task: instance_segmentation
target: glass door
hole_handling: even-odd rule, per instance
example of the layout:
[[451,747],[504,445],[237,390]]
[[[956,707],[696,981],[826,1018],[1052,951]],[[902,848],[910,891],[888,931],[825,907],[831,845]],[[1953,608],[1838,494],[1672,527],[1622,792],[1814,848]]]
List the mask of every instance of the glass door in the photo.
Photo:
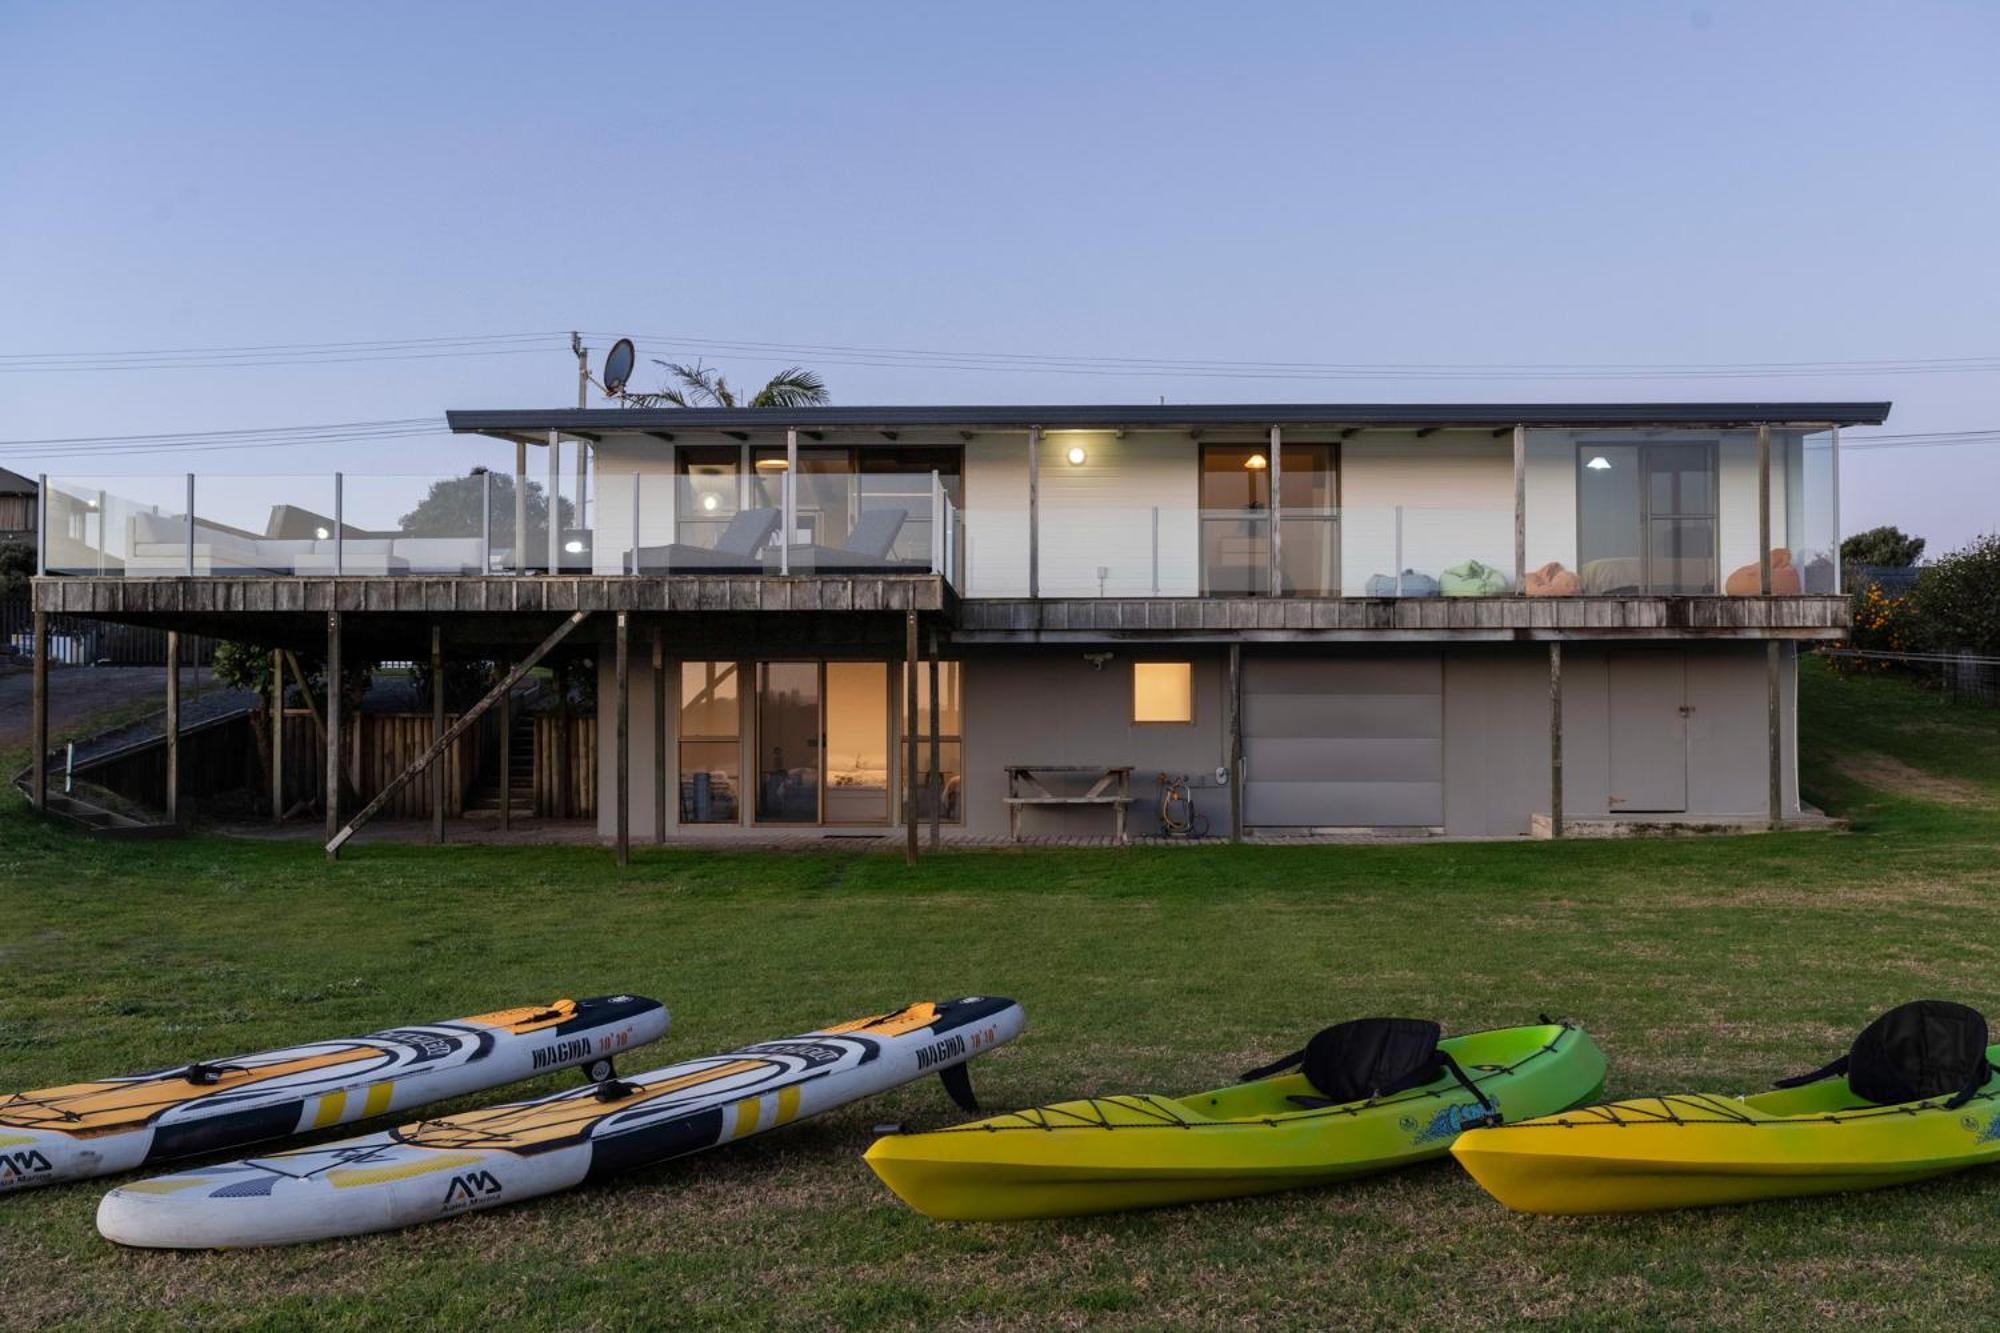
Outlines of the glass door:
[[888,821],[890,792],[888,664],[880,662],[830,662],[825,665],[825,781],[824,820],[830,824],[880,824]]
[[767,662],[756,667],[757,769],[756,818],[763,823],[814,823],[820,820],[821,753],[820,668],[816,662]]
[[1269,549],[1270,515],[1269,462],[1264,445],[1203,444],[1200,451],[1200,528],[1203,594],[1208,595],[1261,595],[1269,592]]

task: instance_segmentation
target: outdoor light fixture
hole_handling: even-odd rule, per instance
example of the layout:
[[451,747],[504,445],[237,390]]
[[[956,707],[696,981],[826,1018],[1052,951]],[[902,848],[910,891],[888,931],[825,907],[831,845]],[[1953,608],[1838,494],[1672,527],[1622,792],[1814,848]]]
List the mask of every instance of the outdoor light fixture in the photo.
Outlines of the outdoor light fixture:
[[1269,466],[1267,458],[1261,453],[1253,452],[1245,461],[1243,465],[1245,469],[1253,471],[1266,470]]
[[324,526],[317,526],[314,531],[316,539],[324,541],[329,539],[331,535],[329,529]]
[[573,538],[564,543],[564,549],[566,553],[575,554],[583,553],[584,547],[583,541]]
[[702,495],[701,506],[704,511],[711,512],[717,509],[719,502],[718,497],[713,493]]
[[1084,464],[1087,458],[1086,450],[1080,445],[1073,445],[1067,450],[1066,457],[1068,462],[1073,466],[1080,466]]
[[1609,470],[1613,465],[1604,455],[1597,455],[1589,459],[1585,465],[1588,470]]

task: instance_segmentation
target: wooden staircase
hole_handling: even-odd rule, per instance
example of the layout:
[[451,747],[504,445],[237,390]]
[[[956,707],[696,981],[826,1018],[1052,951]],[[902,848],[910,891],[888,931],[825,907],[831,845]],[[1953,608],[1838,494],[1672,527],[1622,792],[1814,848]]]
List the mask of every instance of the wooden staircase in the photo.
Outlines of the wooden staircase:
[[511,791],[511,812],[517,816],[528,817],[534,814],[535,793],[534,770],[534,718],[523,697],[516,695],[511,720],[512,730],[509,753],[510,770],[505,776],[498,772],[498,747],[494,747],[494,757],[490,771],[482,772],[475,786],[467,794],[464,811],[467,815],[490,814],[497,816],[500,808],[501,782],[506,781]]

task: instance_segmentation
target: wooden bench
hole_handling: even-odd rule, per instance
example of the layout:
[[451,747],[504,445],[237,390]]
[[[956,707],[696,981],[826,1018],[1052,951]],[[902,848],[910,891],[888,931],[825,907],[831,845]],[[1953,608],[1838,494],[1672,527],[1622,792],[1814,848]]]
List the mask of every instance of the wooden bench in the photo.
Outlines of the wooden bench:
[[[1127,843],[1128,810],[1132,800],[1130,792],[1132,766],[1048,765],[1007,765],[1008,793],[1005,799],[1009,809],[1010,839],[1019,842],[1021,813],[1024,807],[1110,806],[1114,812],[1116,841],[1122,845]],[[1086,791],[1076,795],[1061,795],[1052,790],[1043,779],[1058,774],[1089,774],[1093,779]]]

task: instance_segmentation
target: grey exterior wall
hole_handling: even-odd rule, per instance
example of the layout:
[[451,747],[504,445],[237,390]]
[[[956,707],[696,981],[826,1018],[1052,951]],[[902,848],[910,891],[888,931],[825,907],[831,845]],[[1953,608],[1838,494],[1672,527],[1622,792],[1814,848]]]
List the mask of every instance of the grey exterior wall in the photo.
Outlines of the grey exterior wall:
[[[1004,768],[1011,764],[1133,765],[1132,832],[1157,832],[1157,773],[1191,774],[1196,803],[1217,838],[1229,833],[1229,791],[1214,778],[1226,758],[1226,655],[1213,647],[1178,651],[1107,646],[1111,659],[1097,670],[1077,647],[977,651],[964,656],[965,830],[984,836],[1004,836],[1008,828]],[[1570,818],[1616,814],[1611,805],[1612,656],[1681,664],[1685,679],[1687,815],[1760,816],[1767,798],[1764,643],[1566,646],[1564,651],[1565,811]],[[1265,656],[1304,663],[1340,656],[1374,676],[1406,664],[1431,672],[1442,653],[1443,830],[1457,836],[1525,835],[1532,815],[1549,809],[1548,655],[1545,644],[1518,644],[1411,650],[1355,649],[1334,653],[1245,648],[1246,682],[1259,676],[1246,665]],[[636,842],[653,837],[654,735],[650,647],[635,635],[631,675],[631,829]],[[1189,725],[1131,722],[1132,663],[1139,660],[1188,660],[1193,665],[1194,721]],[[608,838],[615,828],[614,680],[608,652],[599,672],[599,829]],[[1785,813],[1796,814],[1796,652],[1785,644],[1781,675],[1781,733]],[[1109,809],[1026,810],[1024,834],[1107,833],[1112,825]],[[678,804],[670,748],[668,832],[675,831]]]

